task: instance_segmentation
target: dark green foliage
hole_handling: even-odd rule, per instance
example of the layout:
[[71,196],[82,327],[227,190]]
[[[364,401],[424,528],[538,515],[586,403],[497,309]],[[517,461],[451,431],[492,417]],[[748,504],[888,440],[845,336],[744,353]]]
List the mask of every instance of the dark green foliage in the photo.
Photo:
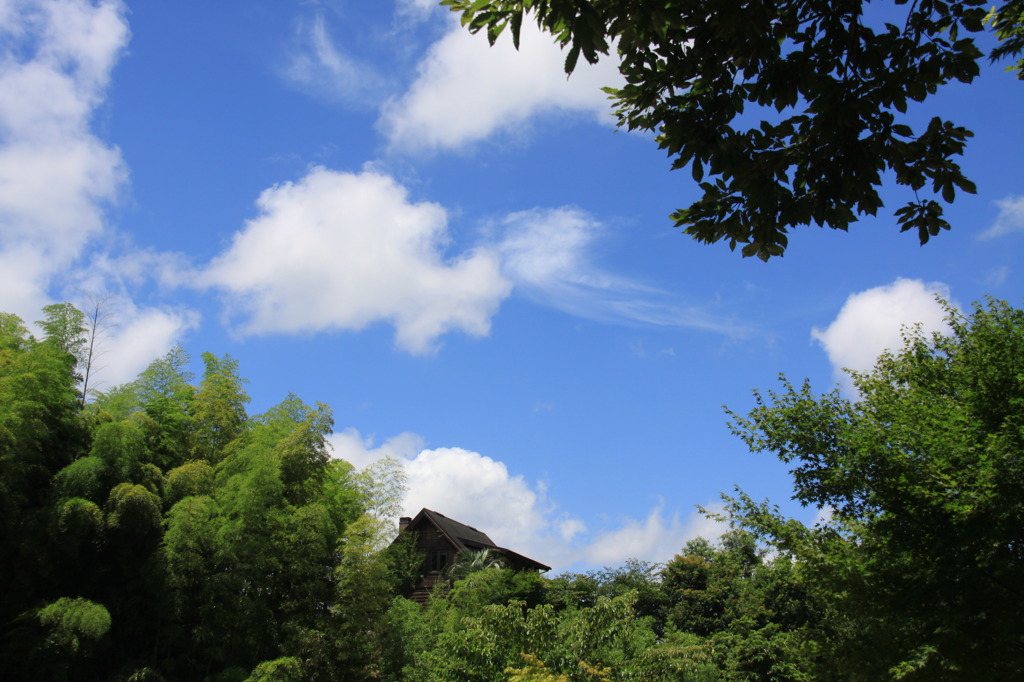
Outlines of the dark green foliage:
[[184,497],[208,495],[212,493],[214,481],[214,469],[205,460],[193,460],[169,471],[166,476],[165,495],[165,502],[168,506],[172,506]]
[[60,470],[54,477],[54,486],[58,495],[62,497],[83,497],[98,503],[104,501],[110,487],[109,483],[110,477],[107,464],[101,458],[94,456],[88,456],[77,460]]
[[734,530],[725,534],[715,546],[703,539],[689,541],[681,553],[668,562],[662,572],[662,583],[668,602],[667,627],[670,631],[701,636],[708,649],[708,655],[726,679],[811,680],[817,664],[812,639],[819,633],[823,620],[821,610],[803,585],[793,563],[787,559],[769,560],[750,532]]
[[76,497],[62,501],[57,511],[57,530],[67,545],[78,545],[88,542],[99,542],[105,527],[102,510],[92,501]]
[[292,397],[250,420],[234,362],[207,357],[203,387],[190,386],[180,350],[151,366],[141,379],[115,395],[132,398],[82,408],[68,351],[55,342],[33,340],[16,318],[0,315],[0,571],[6,590],[0,604],[0,679],[60,681],[431,680],[565,679],[570,680],[802,680],[832,679],[1013,680],[1024,672],[1024,636],[1019,615],[1024,543],[1024,312],[991,300],[964,316],[950,310],[951,336],[925,337],[911,329],[901,352],[882,355],[873,371],[855,375],[859,401],[783,383],[783,392],[763,395],[747,417],[734,416],[734,428],[753,450],[773,451],[792,466],[798,501],[832,510],[831,521],[810,529],[739,493],[726,513],[735,527],[718,541],[693,540],[663,566],[631,560],[621,567],[553,578],[502,568],[486,553],[466,556],[464,569],[424,607],[401,598],[422,562],[411,537],[389,545],[390,521],[402,492],[402,469],[392,460],[360,472],[326,454],[331,410]]
[[[329,459],[325,440],[332,426],[327,406],[309,407],[294,397],[251,421],[243,409],[248,400],[234,360],[203,355],[206,370],[198,387],[191,385],[187,354],[179,348],[152,364],[136,381],[97,396],[95,404],[82,406],[75,370],[81,315],[68,305],[47,308],[44,341],[34,340],[15,316],[0,315],[0,566],[6,597],[0,601],[0,679],[146,681],[280,679],[355,679],[376,668],[377,645],[367,635],[395,592],[402,552],[382,552],[384,528],[375,522],[356,522],[371,505],[382,509],[391,504],[382,493],[395,490],[355,480],[350,464]],[[326,655],[360,648],[360,655],[346,662]],[[365,545],[362,561],[354,561],[357,535]]]
[[126,422],[110,422],[99,425],[93,432],[93,443],[89,456],[102,460],[116,481],[138,481],[141,476],[141,465],[149,461],[150,457],[146,444],[146,434],[138,424]]
[[209,353],[204,353],[202,357],[205,367],[203,379],[196,397],[193,411],[194,429],[191,434],[191,446],[192,456],[216,463],[227,445],[241,434],[247,420],[245,406],[250,399],[241,387],[247,382],[238,376],[238,363],[229,356],[219,359]]
[[389,545],[385,551],[398,593],[406,597],[412,594],[420,578],[420,573],[424,560],[424,555],[416,549],[417,537],[412,533],[400,533],[398,537]]
[[784,381],[782,393],[757,394],[757,405],[746,418],[734,415],[736,430],[755,451],[771,451],[793,466],[795,497],[803,503],[834,509],[830,524],[809,529],[742,495],[731,502],[734,514],[802,565],[810,586],[841,611],[829,652],[839,666],[858,679],[880,679],[888,675],[921,679],[1018,679],[1024,670],[1024,631],[1018,606],[1024,581],[1024,435],[1024,312],[992,299],[964,316],[949,308],[952,336],[928,336],[909,330],[902,350],[881,355],[873,371],[853,374],[860,400],[848,400],[837,392],[815,396],[807,383],[799,387]]
[[661,579],[662,566],[634,559],[629,559],[619,568],[607,567],[599,571],[591,571],[585,574],[563,574],[547,581],[547,601],[559,608],[587,608],[593,606],[602,598],[613,598],[633,593],[635,599],[634,606],[637,617],[651,617],[652,626],[659,635],[663,633],[666,610],[668,603]]
[[[19,318],[3,314],[0,318],[0,569],[3,573],[4,598],[0,600],[0,641],[27,642],[29,650],[36,649],[28,614],[43,603],[65,595],[51,593],[44,584],[44,577],[52,575],[65,567],[53,561],[49,537],[59,528],[49,507],[54,495],[53,476],[83,454],[87,431],[78,413],[80,405],[73,368],[73,358],[55,343],[39,342],[29,336]],[[23,660],[28,661],[32,656],[26,651]]]
[[464,578],[457,580],[448,595],[448,599],[461,610],[471,612],[490,604],[504,605],[514,601],[531,608],[545,601],[545,585],[539,574],[533,571],[514,571],[510,569],[498,567],[490,567],[471,573]]
[[246,680],[246,682],[301,682],[306,679],[303,673],[301,661],[293,657],[283,657],[274,660],[260,663]]
[[113,532],[129,535],[139,539],[161,537],[163,528],[160,498],[141,485],[124,482],[119,484],[112,489],[105,506],[105,516],[107,528]]
[[[995,61],[1010,57],[1020,56],[1024,49],[1024,3],[1019,0],[1010,0],[998,12],[994,11],[990,12],[986,19],[991,25],[1000,43],[990,54],[990,58]],[[1016,71],[1018,79],[1024,80],[1024,58],[1020,58],[1014,65],[1007,67],[1007,71]]]
[[44,607],[38,612],[38,620],[49,631],[45,642],[62,653],[76,654],[103,638],[110,631],[111,621],[110,615],[105,607],[82,598],[62,598]]
[[[885,178],[907,187],[911,200],[895,212],[901,231],[914,231],[922,244],[949,226],[940,203],[919,193],[929,191],[949,204],[958,192],[976,192],[956,162],[972,132],[936,116],[921,130],[911,129],[908,108],[929,98],[950,81],[969,83],[977,76],[983,54],[973,38],[984,29],[987,8],[983,0],[909,2],[902,0],[880,11],[862,0],[783,0],[760,3],[683,0],[644,2],[625,0],[443,0],[471,31],[486,30],[492,43],[507,26],[517,47],[522,21],[534,21],[568,49],[565,70],[571,74],[581,55],[589,62],[616,51],[626,85],[609,91],[621,127],[655,132],[674,169],[689,167],[704,196],[671,218],[701,243],[725,242],[763,260],[784,253],[790,228],[813,224],[846,231],[861,215],[875,215],[883,203],[878,191]],[[1024,41],[1024,2],[1007,0],[987,16],[1001,45],[990,54],[993,60],[1020,54]]]

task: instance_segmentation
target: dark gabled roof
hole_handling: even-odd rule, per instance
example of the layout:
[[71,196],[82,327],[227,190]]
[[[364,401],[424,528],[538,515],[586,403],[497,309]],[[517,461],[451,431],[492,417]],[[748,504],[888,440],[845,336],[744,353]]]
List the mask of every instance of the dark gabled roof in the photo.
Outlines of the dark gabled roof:
[[484,533],[474,528],[451,519],[435,511],[423,508],[419,514],[411,521],[408,527],[411,530],[418,530],[426,520],[439,529],[460,552],[468,549],[497,548],[494,542]]
[[550,567],[511,550],[497,546],[486,534],[473,527],[463,524],[435,511],[424,508],[408,523],[407,530],[416,531],[421,530],[425,524],[430,524],[437,528],[449,541],[458,552],[469,550],[491,548],[496,550],[506,557],[514,567],[529,568],[546,572]]
[[544,572],[551,570],[551,567],[543,564],[530,558],[505,548],[497,548],[501,553],[508,558],[509,562],[514,566],[532,569]]

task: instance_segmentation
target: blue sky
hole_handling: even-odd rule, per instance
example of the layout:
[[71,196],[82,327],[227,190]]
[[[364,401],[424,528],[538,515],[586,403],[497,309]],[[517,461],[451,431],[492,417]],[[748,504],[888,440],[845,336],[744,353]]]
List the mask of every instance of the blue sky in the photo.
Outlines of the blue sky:
[[764,263],[694,242],[674,229],[666,215],[697,197],[688,171],[675,173],[649,136],[615,131],[602,86],[618,83],[611,60],[564,77],[561,55],[548,39],[525,28],[521,53],[462,32],[453,16],[423,0],[385,2],[264,0],[162,3],[8,0],[0,3],[0,308],[34,321],[45,303],[109,295],[115,324],[104,337],[101,380],[107,387],[128,380],[173,345],[238,358],[257,414],[292,393],[335,408],[335,453],[362,467],[387,454],[401,461],[408,476],[407,513],[427,506],[486,531],[498,542],[565,570],[614,565],[629,557],[665,561],[691,536],[718,532],[694,510],[737,485],[811,523],[818,512],[793,506],[786,468],[768,455],[750,455],[728,430],[722,406],[747,411],[753,388],[772,388],[780,372],[825,390],[842,380],[837,367],[864,367],[912,321],[941,329],[935,291],[964,306],[988,293],[1020,305],[1024,243],[1024,128],[1018,124],[1024,88],[997,65],[971,85],[953,84],[910,113],[916,123],[944,115],[976,132],[961,165],[980,189],[947,209],[953,229],[921,248],[912,234],[899,234],[892,212],[910,198],[902,188],[885,188],[886,210],[842,233],[810,227],[794,232],[786,257]]

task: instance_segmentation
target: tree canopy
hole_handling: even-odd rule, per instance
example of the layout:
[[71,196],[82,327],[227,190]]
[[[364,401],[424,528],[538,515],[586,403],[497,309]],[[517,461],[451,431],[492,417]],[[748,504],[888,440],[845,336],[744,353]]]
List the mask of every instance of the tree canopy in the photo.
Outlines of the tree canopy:
[[821,508],[824,521],[810,528],[741,493],[729,499],[725,516],[734,527],[715,541],[694,538],[664,565],[632,560],[617,568],[548,577],[504,567],[488,552],[463,556],[425,605],[406,599],[424,561],[409,536],[389,544],[404,478],[399,463],[389,459],[360,471],[328,454],[331,408],[289,396],[263,414],[250,416],[236,361],[205,354],[203,377],[195,386],[186,351],[175,347],[126,386],[111,388],[83,407],[73,349],[83,333],[72,308],[52,307],[45,339],[35,340],[15,316],[0,314],[0,575],[7,590],[0,604],[0,678],[50,681],[183,682],[386,680],[712,681],[781,680],[1018,680],[1024,672],[1024,632],[1019,614],[1024,567],[1024,312],[992,299],[963,314],[949,307],[949,336],[907,331],[903,348],[883,354],[872,371],[854,374],[856,398],[834,391],[821,395],[783,380],[782,391],[759,393],[748,415],[731,414],[733,430],[755,451],[772,452],[791,465],[797,501]]
[[[656,132],[658,145],[671,157],[673,170],[689,166],[703,196],[671,216],[677,225],[700,242],[741,246],[742,255],[767,259],[784,253],[791,228],[812,224],[846,231],[861,215],[876,215],[883,202],[878,190],[889,178],[908,189],[908,201],[894,212],[902,231],[914,231],[922,244],[949,227],[940,202],[951,203],[958,192],[977,191],[956,162],[972,132],[938,116],[916,131],[907,112],[912,103],[925,101],[949,81],[972,82],[985,55],[975,38],[989,25],[999,45],[988,54],[994,60],[1017,56],[1024,50],[1024,0],[1007,0],[990,12],[984,0],[900,0],[880,6],[861,0],[778,0],[770,2],[709,2],[705,0],[443,0],[472,32],[485,30],[492,44],[507,27],[517,47],[523,21],[534,21],[567,49],[565,72],[573,72],[581,56],[591,63],[613,52],[626,85],[609,89],[620,127]],[[1011,67],[1024,80],[1024,57]]]
[[736,432],[756,451],[770,451],[793,466],[796,500],[827,510],[832,519],[811,529],[779,515],[773,508],[742,495],[730,502],[736,518],[799,562],[818,596],[840,608],[830,648],[852,679],[1018,679],[1024,668],[1024,630],[1019,609],[1024,583],[1024,312],[992,299],[965,316],[949,307],[950,336],[907,330],[904,348],[881,355],[872,371],[852,374],[860,399],[845,398],[838,390],[816,396],[806,382],[799,387],[784,381],[781,393],[757,394],[757,406],[746,416],[733,415]]
[[[380,547],[385,531],[371,511],[394,504],[395,485],[380,485],[369,492],[346,462],[330,459],[326,442],[333,421],[326,405],[309,406],[293,395],[263,415],[250,416],[236,360],[203,354],[203,378],[194,386],[188,353],[177,347],[150,365],[135,382],[98,393],[92,404],[83,404],[84,377],[76,370],[90,331],[79,311],[65,303],[44,308],[43,340],[34,339],[17,317],[0,313],[0,573],[7,591],[0,603],[0,678],[51,680],[203,680],[286,679],[350,679],[371,661],[366,634],[386,609],[399,578],[386,553],[375,550],[356,564],[349,560],[360,546]],[[321,650],[364,653],[325,661],[310,652]]]

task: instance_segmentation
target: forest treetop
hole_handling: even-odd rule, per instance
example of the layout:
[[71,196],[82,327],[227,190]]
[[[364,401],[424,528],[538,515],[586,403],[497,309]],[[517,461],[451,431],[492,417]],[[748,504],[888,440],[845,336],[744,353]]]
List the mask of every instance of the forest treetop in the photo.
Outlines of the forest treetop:
[[881,355],[872,371],[854,374],[859,400],[783,382],[783,391],[758,393],[748,415],[733,414],[733,430],[755,452],[769,452],[791,466],[796,499],[832,513],[811,527],[741,493],[728,500],[726,519],[735,527],[714,543],[695,538],[663,566],[632,560],[620,569],[549,577],[487,565],[453,571],[426,607],[407,599],[423,561],[411,542],[391,542],[402,471],[389,463],[359,472],[328,454],[331,409],[289,397],[262,415],[251,416],[235,360],[204,353],[202,377],[196,386],[180,347],[153,363],[133,383],[105,392],[84,407],[80,399],[81,319],[69,305],[46,308],[45,339],[35,340],[15,316],[0,313],[0,577],[8,590],[0,605],[0,678],[85,682],[267,682],[357,680],[643,680],[647,682],[686,680],[1019,680],[1024,672],[1024,632],[1019,613],[1024,573],[1024,371],[1024,311],[990,299],[965,314],[948,307],[949,336],[907,331],[902,349]]

